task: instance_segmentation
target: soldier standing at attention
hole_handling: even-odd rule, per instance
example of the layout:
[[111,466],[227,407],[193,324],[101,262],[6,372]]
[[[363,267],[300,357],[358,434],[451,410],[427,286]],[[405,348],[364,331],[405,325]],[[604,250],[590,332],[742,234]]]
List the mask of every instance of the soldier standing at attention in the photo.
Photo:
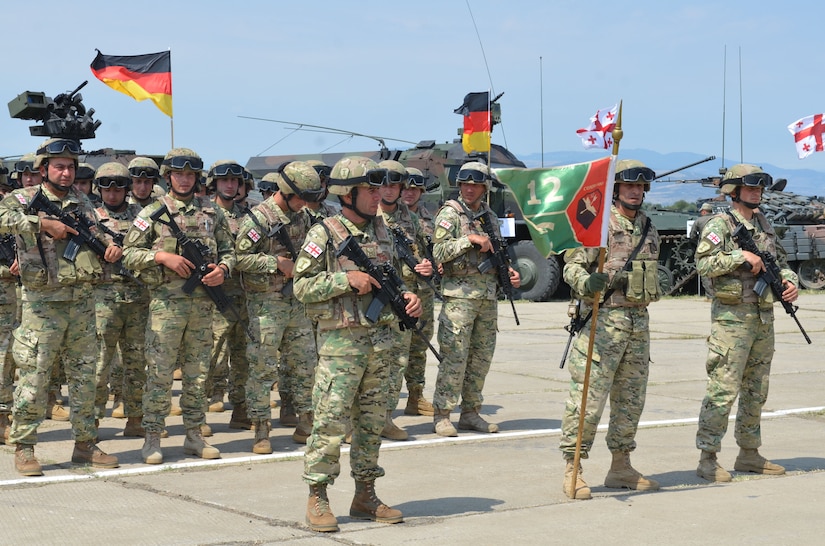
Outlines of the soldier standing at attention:
[[317,356],[314,336],[303,305],[294,295],[292,284],[295,256],[273,230],[280,230],[281,237],[287,237],[293,250],[301,248],[309,228],[309,218],[302,210],[307,200],[315,199],[320,191],[320,180],[315,170],[304,162],[292,162],[280,167],[276,174],[278,191],[243,218],[236,240],[237,270],[241,271],[241,279],[246,291],[250,326],[257,340],[249,342],[250,372],[246,390],[250,417],[255,425],[255,436],[252,451],[258,454],[272,453],[269,437],[271,422],[270,391],[276,376],[282,393],[287,393],[293,408],[297,411],[298,421],[292,437],[296,443],[306,443],[312,431],[312,392]]
[[[428,346],[420,336],[413,335],[411,339],[409,357],[407,368],[404,374],[408,393],[408,398],[404,411],[406,415],[434,416],[434,406],[424,397],[423,392],[425,385],[425,376]],[[402,201],[412,213],[417,214],[420,230],[424,238],[423,244],[432,246],[432,238],[434,230],[434,216],[420,200],[425,191],[425,177],[419,169],[407,166],[408,177],[401,194]],[[434,292],[423,280],[417,280],[417,293],[421,299],[423,312],[420,321],[422,325],[422,332],[427,339],[432,339],[435,330],[434,325]],[[431,264],[434,269],[437,264]]]
[[[72,187],[81,146],[74,140],[51,138],[37,150],[34,168],[39,168],[44,181],[41,186],[15,190],[0,203],[0,231],[17,234],[17,251],[22,283],[22,322],[14,333],[14,355],[20,376],[14,398],[13,422],[8,442],[15,445],[15,469],[25,476],[42,476],[42,469],[34,453],[38,428],[46,413],[48,378],[56,361],[63,351],[70,396],[72,430],[75,441],[71,462],[101,468],[114,468],[118,466],[117,458],[104,453],[95,443],[97,436],[94,417],[96,340],[93,285],[103,274],[97,255],[85,244],[81,246],[74,262],[63,257],[70,236],[78,232],[59,221],[28,209],[38,191],[55,206],[68,212],[77,212],[93,220],[93,208],[87,197]],[[112,263],[120,259],[123,250],[107,236],[97,235],[105,246],[105,261]]]
[[[307,306],[307,316],[318,323],[317,345],[319,357],[313,394],[314,416],[313,430],[305,455],[303,480],[310,485],[306,519],[311,529],[323,532],[338,531],[337,521],[329,506],[326,489],[340,473],[340,450],[348,425],[352,423],[351,472],[357,486],[350,510],[350,517],[388,523],[404,521],[401,512],[384,504],[376,495],[374,481],[385,473],[378,463],[381,434],[386,418],[388,372],[384,352],[392,350],[398,320],[387,305],[373,324],[364,315],[373,299],[372,290],[379,285],[378,280],[361,270],[350,260],[335,254],[345,239],[351,236],[374,264],[397,264],[391,235],[381,218],[377,217],[380,197],[379,189],[386,179],[386,170],[378,168],[375,162],[365,157],[354,156],[340,159],[332,169],[329,182],[330,193],[339,196],[342,212],[311,227],[295,264],[295,295]],[[402,286],[407,312],[413,318],[421,315],[419,298]]]
[[315,169],[320,178],[322,191],[318,195],[316,200],[307,202],[305,207],[308,212],[315,220],[333,216],[338,213],[326,200],[329,194],[328,183],[331,168],[320,160],[310,160],[306,162]]
[[[482,274],[477,268],[494,249],[489,237],[485,233],[479,220],[492,222],[495,230],[499,230],[497,216],[483,200],[490,188],[492,173],[486,164],[476,161],[463,164],[456,177],[460,193],[459,199],[447,201],[437,213],[433,252],[436,262],[443,265],[442,287],[444,302],[439,319],[438,341],[443,359],[439,366],[433,401],[434,411],[434,432],[440,436],[456,436],[457,432],[450,421],[450,412],[461,402],[461,413],[458,425],[459,429],[490,433],[498,432],[498,426],[487,422],[479,415],[483,400],[482,389],[494,355],[497,327],[497,281],[495,267]],[[514,289],[520,286],[519,273],[510,267],[509,274]]]
[[[604,299],[598,312],[580,457],[587,459],[606,403],[610,399],[610,417],[606,441],[612,456],[611,467],[605,479],[605,487],[655,491],[660,487],[656,481],[646,478],[631,466],[629,455],[636,447],[635,437],[644,404],[649,372],[649,318],[647,306],[660,298],[657,270],[660,242],[658,233],[640,209],[656,173],[637,160],[619,160],[616,167],[613,203],[609,220],[607,246],[603,274],[597,271],[598,249],[577,248],[566,252],[563,277],[583,306],[582,313],[586,315],[592,305],[594,293],[599,292]],[[563,490],[570,499],[591,499],[590,490],[578,469],[575,490],[570,486],[579,423],[590,326],[586,325],[574,344],[568,367],[571,375],[570,390],[563,417],[560,445],[566,464]]]
[[[182,393],[180,399],[185,430],[184,453],[207,459],[220,458],[220,451],[204,441],[200,427],[205,421],[206,398],[204,389],[212,344],[212,323],[215,304],[200,285],[189,295],[182,290],[190,275],[197,274],[191,261],[183,257],[177,239],[166,222],[175,222],[188,238],[199,242],[208,249],[207,260],[209,271],[200,281],[206,286],[215,287],[222,285],[234,266],[233,242],[224,213],[207,199],[194,194],[203,166],[202,160],[193,150],[182,148],[169,150],[163,161],[161,170],[170,192],[142,209],[125,238],[124,265],[137,273],[150,290],[149,318],[146,335],[147,382],[143,402],[144,415],[142,423],[146,434],[142,452],[143,461],[148,464],[161,464],[163,460],[160,439],[171,405],[173,370],[180,355],[182,367]],[[165,207],[166,211],[155,220],[151,217]]]
[[165,191],[157,184],[159,177],[159,170],[157,164],[153,159],[145,157],[136,157],[130,161],[127,167],[131,177],[132,181],[128,202],[131,204],[138,204],[141,208],[150,204],[157,197],[164,195]]
[[[13,406],[13,396],[14,380],[16,369],[11,351],[12,332],[17,324],[17,314],[18,300],[17,296],[18,276],[12,273],[11,268],[16,259],[16,255],[13,249],[14,241],[14,235],[0,236],[0,245],[4,246],[2,256],[0,256],[0,444],[6,444],[10,430],[10,417]],[[14,189],[5,168],[0,167],[0,196],[4,197]]]
[[749,232],[759,250],[775,256],[784,288],[781,299],[792,304],[798,297],[798,277],[788,266],[784,250],[777,244],[774,229],[759,209],[763,188],[771,186],[772,177],[755,165],[737,164],[724,174],[721,193],[731,196],[731,212],[712,217],[703,228],[695,256],[698,274],[710,278],[714,290],[711,312],[712,324],[706,368],[708,376],[707,389],[700,411],[696,445],[701,452],[697,475],[711,482],[730,482],[732,476],[716,461],[733,403],[739,397],[735,428],[735,438],[740,450],[734,464],[735,471],[775,475],[785,474],[785,469],[761,456],[757,450],[761,445],[761,412],[768,395],[770,367],[774,351],[774,299],[770,288],[760,297],[754,290],[758,274],[766,269],[761,256],[741,249],[731,235],[741,225]]

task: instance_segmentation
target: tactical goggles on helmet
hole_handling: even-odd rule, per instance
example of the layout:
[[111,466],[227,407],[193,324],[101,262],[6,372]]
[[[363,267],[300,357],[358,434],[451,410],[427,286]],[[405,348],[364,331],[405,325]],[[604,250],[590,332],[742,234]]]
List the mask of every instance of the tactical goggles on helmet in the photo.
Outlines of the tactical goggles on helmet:
[[376,187],[384,185],[387,179],[387,169],[379,168],[367,170],[364,176],[356,177],[345,179],[334,179],[330,178],[329,185],[354,186],[362,183],[366,183],[370,186]]
[[103,177],[95,179],[95,183],[99,188],[106,189],[114,187],[120,189],[124,189],[128,188],[130,183],[130,179],[125,177]]
[[408,174],[395,171],[391,170],[387,170],[387,184],[398,184],[402,183],[407,180]]
[[76,141],[68,139],[59,139],[41,146],[36,153],[38,155],[54,155],[61,154],[67,151],[71,154],[78,155],[82,152],[79,143]]
[[323,183],[326,179],[329,179],[331,171],[331,167],[324,165],[316,165],[312,167],[316,170]]
[[231,176],[245,178],[245,169],[240,165],[236,163],[228,163],[215,166],[211,169],[208,174],[209,177],[229,177]]
[[128,169],[131,176],[137,178],[158,178],[159,174],[159,170],[149,167],[132,167]]
[[164,160],[162,164],[174,170],[183,170],[187,168],[193,171],[200,172],[203,168],[203,162],[199,157],[185,156],[175,156]]
[[279,166],[277,171],[281,177],[298,197],[304,201],[315,202],[320,201],[324,192],[323,188],[320,188],[312,190],[301,190],[287,174],[286,175],[285,169],[289,163],[285,162]]
[[412,174],[414,175],[408,175],[408,184],[410,188],[414,188],[425,189],[426,179],[423,175],[418,175]]
[[15,163],[15,172],[22,173],[26,171],[35,172],[32,161],[19,161]]
[[654,171],[646,167],[632,167],[616,173],[615,181],[620,182],[636,182],[640,179],[647,183],[652,182],[656,175]]
[[483,183],[487,180],[492,180],[487,174],[477,170],[473,169],[461,169],[456,176],[456,180],[460,182],[466,182],[471,180],[475,183]]
[[766,173],[755,173],[746,175],[739,178],[734,178],[726,180],[722,183],[730,183],[736,185],[743,185],[749,187],[769,187],[772,183],[772,177]]

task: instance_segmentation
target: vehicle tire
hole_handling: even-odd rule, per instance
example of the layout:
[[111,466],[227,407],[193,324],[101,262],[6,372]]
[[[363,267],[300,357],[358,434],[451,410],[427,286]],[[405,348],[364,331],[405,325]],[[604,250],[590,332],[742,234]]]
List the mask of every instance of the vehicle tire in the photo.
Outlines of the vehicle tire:
[[817,290],[825,287],[825,259],[810,259],[801,262],[799,266],[798,275],[800,283],[803,288]]
[[521,241],[512,248],[515,255],[515,269],[520,272],[521,282],[521,288],[515,291],[514,298],[535,301],[545,301],[557,290],[561,277],[561,273],[559,265],[555,257],[545,258],[540,254],[531,241]]
[[661,264],[657,264],[657,271],[660,290],[662,295],[669,295],[673,287],[673,276],[670,270],[665,266]]

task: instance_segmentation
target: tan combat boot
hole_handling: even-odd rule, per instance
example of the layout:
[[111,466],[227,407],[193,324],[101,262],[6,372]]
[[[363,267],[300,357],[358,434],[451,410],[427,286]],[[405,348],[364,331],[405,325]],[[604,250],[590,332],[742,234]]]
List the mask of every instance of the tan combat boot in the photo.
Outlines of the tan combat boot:
[[173,380],[181,381],[182,379],[182,370],[181,368],[177,368],[173,370]]
[[580,500],[587,500],[592,498],[591,491],[589,487],[584,480],[582,474],[582,468],[580,463],[579,466],[576,478],[575,491],[571,488],[572,482],[573,468],[574,470],[573,459],[569,460],[566,460],[566,465],[564,477],[563,488],[564,492],[568,498]]
[[298,422],[292,436],[294,442],[302,444],[306,444],[308,439],[312,435],[313,421],[313,415],[311,411],[306,413],[299,414],[298,418]]
[[335,532],[339,531],[337,520],[330,508],[325,484],[309,485],[309,495],[306,516],[306,522],[309,526],[311,530],[318,532]]
[[201,436],[206,437],[211,437],[213,436],[213,432],[210,425],[208,423],[204,422],[200,427]]
[[0,413],[0,445],[8,444],[8,440],[11,426],[9,418],[9,414],[5,413]]
[[402,441],[408,439],[408,433],[399,427],[392,421],[391,410],[387,410],[385,424],[381,433],[382,437],[393,440]]
[[221,457],[220,453],[218,449],[208,444],[203,438],[200,427],[187,429],[183,449],[184,453],[197,456],[204,459],[217,459]]
[[735,461],[734,469],[739,472],[750,472],[759,474],[774,475],[780,475],[785,474],[785,468],[768,460],[760,455],[757,449],[750,449],[740,448],[740,452]]
[[471,410],[462,410],[458,424],[458,428],[462,430],[471,430],[488,433],[498,433],[498,425],[486,422],[479,414],[478,411],[481,408],[475,408]]
[[281,426],[290,427],[297,426],[298,418],[292,402],[291,396],[285,394],[281,399],[281,405],[279,409],[279,422]]
[[171,405],[169,416],[181,416],[182,414],[182,409],[179,405],[175,404]]
[[161,433],[157,432],[145,431],[145,437],[144,444],[141,451],[143,462],[147,464],[161,464],[163,461],[160,439],[161,441]]
[[246,402],[242,402],[239,404],[234,405],[229,424],[229,429],[239,429],[250,430],[252,426],[252,422],[247,414],[247,406]]
[[629,453],[620,451],[612,452],[612,461],[611,466],[605,480],[605,487],[614,488],[625,488],[633,490],[650,491],[659,489],[659,482],[645,477],[631,466]]
[[70,410],[58,403],[57,398],[55,393],[49,393],[46,409],[46,418],[57,421],[70,421]]
[[702,450],[700,460],[697,470],[697,475],[702,478],[712,482],[730,482],[732,479],[730,473],[720,466],[717,461],[716,453]]
[[121,396],[115,395],[113,403],[113,408],[110,417],[120,419],[126,418],[125,411],[125,406]]
[[125,437],[145,437],[146,434],[144,429],[141,424],[142,420],[142,417],[128,417],[124,428],[123,435]]
[[374,481],[365,482],[355,481],[356,489],[350,510],[350,516],[356,519],[362,519],[384,523],[393,524],[403,522],[403,516],[400,510],[391,508],[378,499],[374,487]]
[[208,400],[207,412],[214,412],[219,413],[225,411],[224,396],[224,392],[215,392],[212,397]]
[[423,393],[423,387],[420,385],[408,385],[408,397],[406,406],[404,412],[407,415],[411,415],[434,416],[434,408],[431,403],[424,398]]
[[254,432],[255,432],[252,450],[253,454],[270,454],[273,452],[269,436],[270,435],[271,423],[269,419],[262,419],[255,422]]
[[96,446],[94,440],[82,442],[75,442],[75,444],[71,459],[71,462],[75,464],[88,465],[97,468],[105,468],[110,469],[120,467],[116,456],[106,454],[100,448]]
[[15,468],[17,472],[25,476],[42,476],[43,474],[41,466],[34,454],[34,445],[21,444],[17,443],[15,449]]
[[435,409],[433,422],[434,426],[434,431],[437,435],[445,437],[457,437],[457,432],[450,421],[450,410],[445,410]]

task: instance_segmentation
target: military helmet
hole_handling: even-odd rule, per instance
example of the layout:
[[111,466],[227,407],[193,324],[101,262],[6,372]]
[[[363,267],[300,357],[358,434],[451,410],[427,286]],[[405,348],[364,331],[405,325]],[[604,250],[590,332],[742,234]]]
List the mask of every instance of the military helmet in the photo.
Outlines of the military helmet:
[[267,192],[274,192],[278,191],[278,187],[275,179],[279,176],[278,173],[267,173],[258,183],[257,189],[262,193]]
[[748,164],[737,164],[728,169],[725,173],[720,190],[721,194],[732,194],[737,186],[759,187],[766,188],[772,185],[772,177],[763,171],[759,166]]
[[255,188],[255,181],[253,173],[245,168],[244,167],[242,176],[243,184],[247,189],[247,193]]
[[494,176],[487,165],[479,161],[472,161],[461,165],[456,177],[456,181],[460,183],[480,184],[484,184],[488,192],[491,187],[491,182]]
[[245,168],[233,160],[218,160],[211,165],[207,175],[206,184],[207,188],[214,188],[216,185],[216,178],[226,178],[235,177],[239,179],[239,186],[243,181]]
[[79,163],[76,170],[75,181],[82,180],[92,180],[95,176],[95,170],[94,166],[88,163]]
[[78,163],[78,157],[81,152],[81,148],[79,142],[71,139],[55,138],[49,138],[37,149],[36,156],[34,160],[33,167],[38,169],[46,161],[50,158],[61,157],[73,159],[76,168]]
[[130,176],[137,178],[146,178],[157,179],[159,176],[159,169],[157,164],[153,159],[146,157],[136,157],[130,161],[127,167]]
[[713,212],[713,206],[710,202],[706,202],[701,205],[700,210],[702,211]]
[[379,168],[387,169],[387,184],[401,184],[406,182],[408,178],[408,173],[404,165],[397,161],[393,160],[384,160],[377,164]]
[[306,161],[307,164],[314,168],[321,178],[322,184],[326,184],[326,182],[330,175],[331,167],[322,161],[320,160],[312,159]]
[[419,189],[426,192],[426,178],[421,170],[413,167],[406,167],[408,177],[405,183],[405,188],[408,189],[412,188]]
[[332,168],[329,181],[329,193],[340,196],[349,194],[354,187],[375,187],[383,185],[386,181],[387,170],[381,168],[371,159],[361,156],[349,156],[339,160]]
[[644,184],[644,191],[650,191],[650,184],[656,176],[654,171],[646,166],[639,160],[620,160],[616,163],[615,176],[615,183]]
[[8,174],[8,169],[4,166],[0,164],[0,185],[9,185]]
[[316,170],[306,162],[300,161],[283,162],[276,171],[276,177],[274,181],[277,185],[278,190],[284,195],[296,195],[301,199],[305,201],[315,202],[324,191],[321,185],[320,176]]
[[18,173],[23,173],[27,171],[32,172],[38,172],[34,166],[34,162],[36,158],[36,154],[32,153],[27,153],[20,158],[15,164],[15,171]]
[[189,170],[195,173],[197,178],[202,176],[203,162],[199,155],[192,150],[187,148],[174,148],[167,153],[162,162],[159,175],[164,176],[171,171],[176,171]]
[[131,185],[131,177],[128,168],[123,164],[116,162],[107,162],[100,166],[94,174],[94,185],[100,188],[108,188],[112,187],[129,189]]

